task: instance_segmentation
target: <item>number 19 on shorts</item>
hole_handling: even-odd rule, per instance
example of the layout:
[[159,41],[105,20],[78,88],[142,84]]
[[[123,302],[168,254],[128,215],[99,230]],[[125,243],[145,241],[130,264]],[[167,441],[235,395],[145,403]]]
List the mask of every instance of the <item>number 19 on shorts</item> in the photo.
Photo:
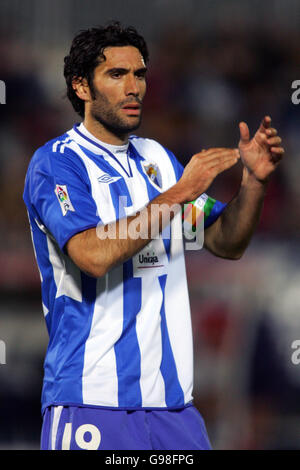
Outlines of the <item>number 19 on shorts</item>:
[[[83,424],[76,429],[74,439],[75,437],[75,442],[78,447],[84,450],[98,450],[101,440],[101,434],[99,430],[95,425],[89,424]],[[70,450],[72,435],[73,432],[72,423],[66,423],[64,429],[62,441],[62,450]]]

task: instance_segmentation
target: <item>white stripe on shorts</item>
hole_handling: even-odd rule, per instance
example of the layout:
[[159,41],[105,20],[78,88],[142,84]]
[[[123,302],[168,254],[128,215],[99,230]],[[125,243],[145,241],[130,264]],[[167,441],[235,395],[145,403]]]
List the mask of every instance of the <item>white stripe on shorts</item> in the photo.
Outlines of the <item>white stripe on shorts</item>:
[[57,432],[60,418],[63,407],[64,406],[56,406],[54,407],[53,408],[53,417],[52,421],[51,440],[51,450],[56,450],[55,448],[56,442]]

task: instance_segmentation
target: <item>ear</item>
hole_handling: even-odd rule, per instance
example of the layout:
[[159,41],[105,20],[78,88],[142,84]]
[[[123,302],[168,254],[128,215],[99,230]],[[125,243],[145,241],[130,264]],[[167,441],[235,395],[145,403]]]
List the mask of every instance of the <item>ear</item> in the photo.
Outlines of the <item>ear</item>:
[[84,101],[90,101],[91,99],[90,89],[87,82],[87,79],[82,79],[81,77],[77,77],[72,80],[72,86],[77,96]]

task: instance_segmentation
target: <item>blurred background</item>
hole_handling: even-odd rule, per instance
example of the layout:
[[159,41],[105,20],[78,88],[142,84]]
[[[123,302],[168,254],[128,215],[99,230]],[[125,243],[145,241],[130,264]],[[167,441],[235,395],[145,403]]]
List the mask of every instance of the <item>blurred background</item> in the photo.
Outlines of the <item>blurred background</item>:
[[[300,449],[300,366],[292,362],[292,343],[300,337],[300,107],[291,103],[292,81],[300,79],[300,2],[296,0],[251,1],[183,0],[153,0],[147,3],[136,0],[25,0],[0,0],[0,79],[6,83],[6,104],[0,107],[0,339],[6,343],[6,364],[0,364],[0,449],[38,449],[41,425],[40,404],[44,356],[48,340],[41,306],[40,281],[34,258],[26,212],[22,197],[25,173],[30,159],[35,150],[49,140],[63,133],[80,120],[65,97],[63,58],[68,52],[72,38],[77,31],[115,19],[134,26],[146,37],[150,51],[148,86],[143,123],[138,134],[156,139],[175,153],[183,164],[203,148],[237,146],[239,137],[238,124],[241,119],[247,122],[253,135],[265,114],[270,114],[283,140],[287,155],[270,182],[260,225],[248,250],[240,261],[221,260],[204,251],[186,253],[186,259],[190,290],[195,349],[195,403],[205,419],[212,444],[215,449]],[[242,167],[238,166],[218,177],[208,193],[223,202],[231,201],[239,186]]]

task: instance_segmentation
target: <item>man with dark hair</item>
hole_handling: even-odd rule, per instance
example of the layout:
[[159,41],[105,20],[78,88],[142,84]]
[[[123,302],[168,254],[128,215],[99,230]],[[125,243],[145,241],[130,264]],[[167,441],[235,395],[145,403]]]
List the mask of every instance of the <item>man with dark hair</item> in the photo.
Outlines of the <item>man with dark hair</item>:
[[147,45],[143,37],[138,34],[135,29],[130,27],[123,29],[119,22],[113,22],[105,28],[92,28],[87,31],[81,31],[74,39],[72,43],[69,55],[65,57],[64,61],[65,65],[64,70],[64,74],[67,86],[67,95],[75,110],[83,119],[84,115],[84,101],[78,97],[73,85],[74,77],[80,78],[85,78],[90,89],[92,97],[95,101],[96,93],[93,83],[94,70],[105,58],[103,52],[106,47],[132,46],[138,49],[142,57],[145,64],[148,62],[149,55]]
[[[123,28],[117,21],[106,26],[83,31],[74,38],[69,55],[65,59],[65,74],[68,96],[75,110],[83,118],[83,122],[61,136],[52,140],[36,151],[29,165],[25,183],[24,198],[28,211],[36,257],[41,274],[43,307],[49,335],[42,399],[43,423],[41,449],[167,449],[209,449],[210,445],[202,417],[193,405],[193,364],[192,335],[182,236],[182,206],[190,201],[204,216],[205,239],[203,245],[215,255],[230,259],[239,259],[248,245],[259,218],[269,177],[281,160],[284,150],[269,117],[265,117],[254,137],[250,139],[247,123],[241,123],[239,149],[211,148],[194,155],[184,169],[170,151],[155,141],[130,135],[140,125],[143,99],[145,95],[148,52],[144,39],[132,28]],[[224,205],[204,194],[218,174],[234,165],[240,157],[244,167],[240,190],[230,203]]]

